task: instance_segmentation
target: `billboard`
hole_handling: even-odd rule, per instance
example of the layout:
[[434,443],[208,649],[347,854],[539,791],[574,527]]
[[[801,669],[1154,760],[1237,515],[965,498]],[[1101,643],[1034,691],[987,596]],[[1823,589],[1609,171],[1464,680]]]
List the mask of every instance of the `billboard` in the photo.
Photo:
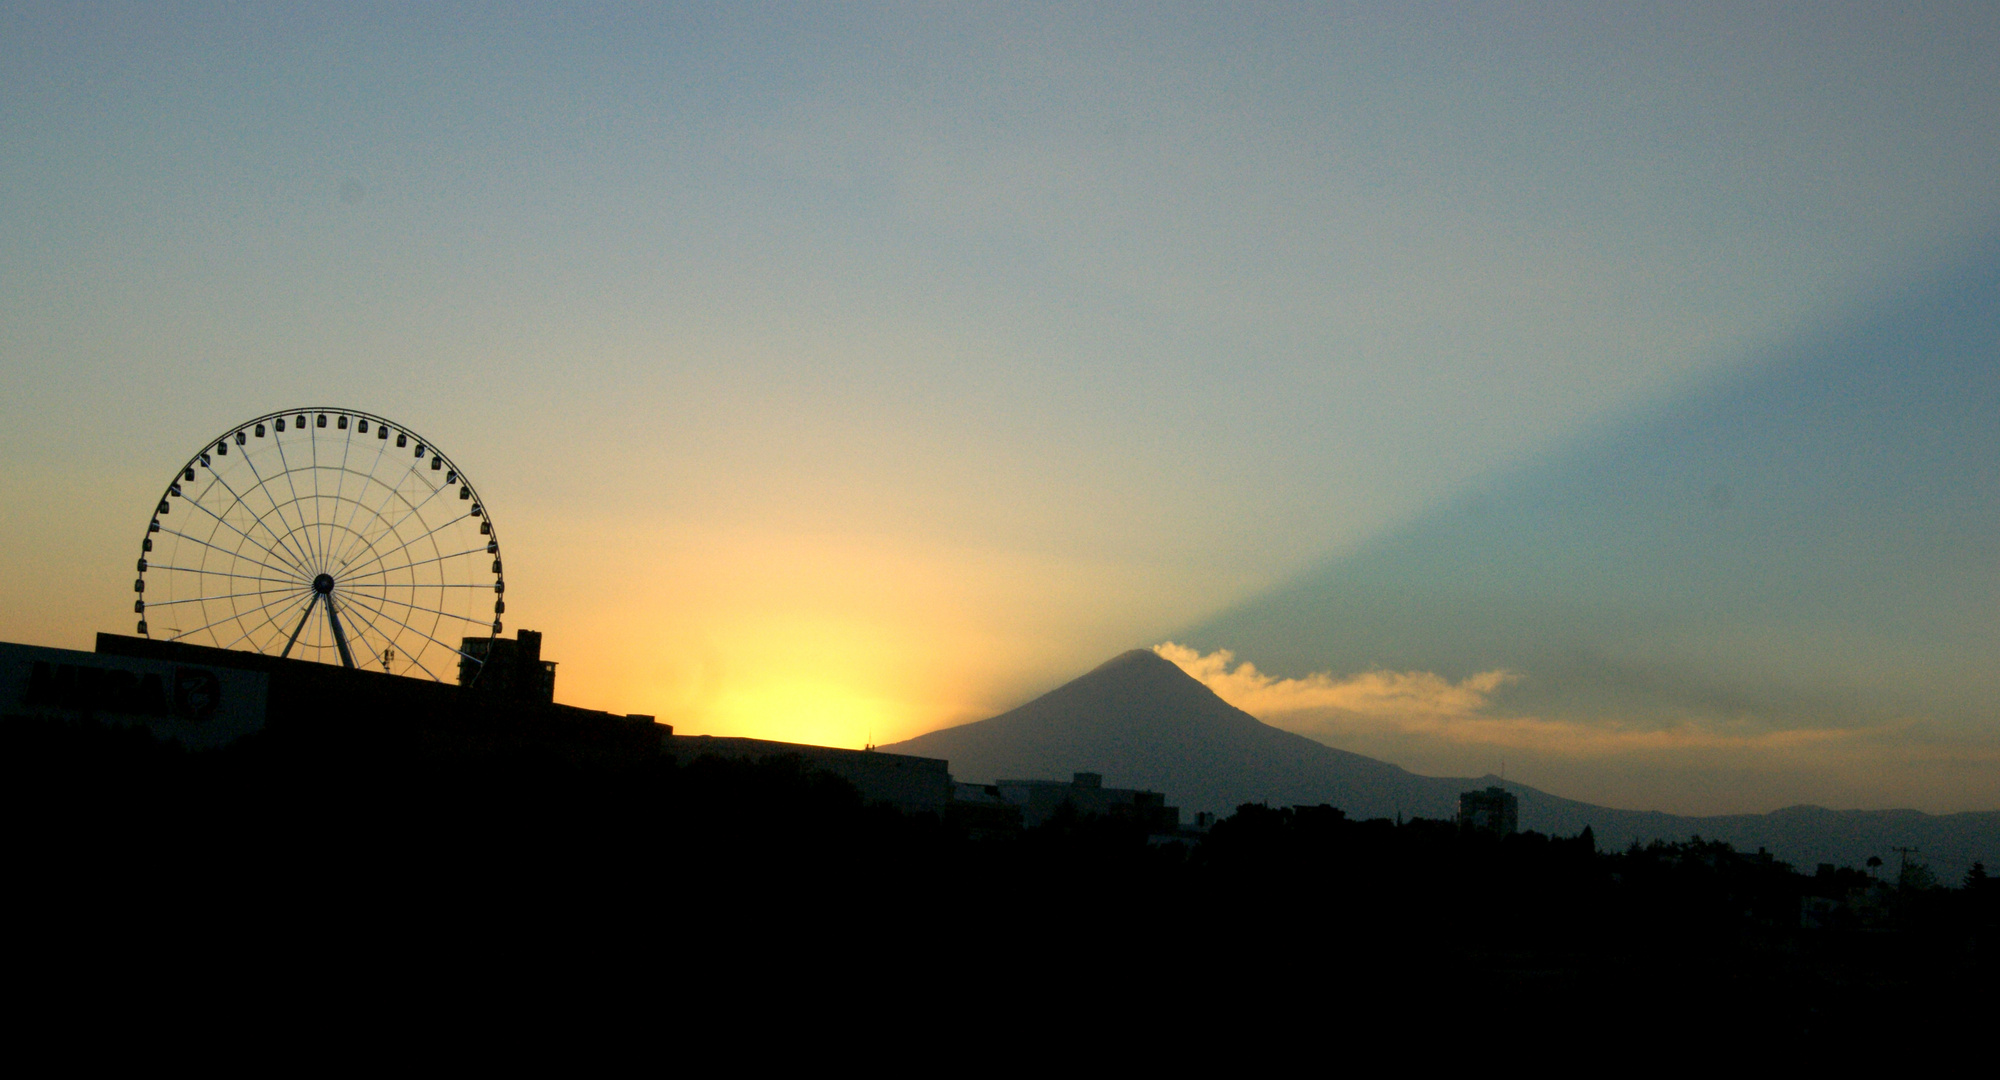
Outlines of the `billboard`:
[[269,679],[263,672],[116,656],[0,642],[0,714],[98,720],[108,724],[143,725],[161,740],[177,740],[190,749],[218,748],[264,726]]

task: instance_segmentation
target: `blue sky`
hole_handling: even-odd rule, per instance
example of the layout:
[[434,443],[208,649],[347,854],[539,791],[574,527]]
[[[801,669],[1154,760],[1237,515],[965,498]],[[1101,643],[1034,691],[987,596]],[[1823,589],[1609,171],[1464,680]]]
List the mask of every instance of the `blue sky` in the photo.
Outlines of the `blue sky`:
[[[1900,361],[1868,342],[1987,279],[2000,196],[2000,21],[1990,6],[1473,5],[1111,6],[1,5],[0,18],[0,406],[0,637],[73,647],[124,623],[125,567],[160,479],[205,438],[242,418],[309,399],[402,417],[464,461],[509,532],[513,610],[550,636],[569,701],[670,717],[683,727],[859,745],[988,715],[1132,645],[1180,639],[1292,678],[1397,669],[1459,679],[1519,667],[1481,712],[1630,726],[1663,722],[1600,685],[1563,699],[1548,672],[1575,636],[1617,662],[1796,703],[1828,665],[1892,649],[1921,659],[1850,677],[1885,702],[1825,723],[1936,716],[1959,740],[1985,738],[1973,701],[1992,639],[1962,631],[1994,567],[1976,510],[1945,512],[1956,483],[1990,493],[1990,431],[1976,415],[1929,427],[1927,401],[1979,401],[1992,367],[1976,318]],[[1716,775],[1706,806],[1793,798],[1990,805],[1990,789],[1919,773],[1863,784],[1864,764],[1806,756]],[[1500,651],[1436,613],[1474,603],[1331,585],[1363,567],[1542,611]],[[1633,798],[1673,798],[1701,762],[1512,751],[1559,791],[1613,771]],[[1367,745],[1415,767],[1457,768],[1498,748],[1438,734]],[[1802,475],[1851,478],[1822,491],[1769,463],[1789,455]],[[1881,449],[1867,460],[1840,457],[1849,430]],[[1826,408],[1860,413],[1849,428],[1813,426]],[[1490,533],[1452,522],[1482,504]],[[1278,633],[1293,618],[1340,633]]]

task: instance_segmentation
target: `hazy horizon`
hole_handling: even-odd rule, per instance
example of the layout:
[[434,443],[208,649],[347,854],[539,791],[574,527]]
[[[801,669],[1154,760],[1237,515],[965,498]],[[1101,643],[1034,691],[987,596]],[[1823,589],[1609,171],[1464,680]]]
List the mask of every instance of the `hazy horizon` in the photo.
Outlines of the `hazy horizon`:
[[132,633],[131,570],[157,492],[204,440],[265,411],[318,402],[367,410],[424,431],[474,480],[508,539],[508,627],[543,631],[563,702],[656,716],[679,729],[860,747],[997,715],[1129,648],[1153,647],[1270,724],[1433,776],[1493,773],[1604,805],[1712,814],[1804,803],[1943,811],[2000,807],[2000,622],[2000,29],[1991,4],[1793,9],[1583,4],[1290,7],[515,6],[15,5],[0,12],[0,355],[10,390],[0,411],[0,639],[84,649],[97,631]]

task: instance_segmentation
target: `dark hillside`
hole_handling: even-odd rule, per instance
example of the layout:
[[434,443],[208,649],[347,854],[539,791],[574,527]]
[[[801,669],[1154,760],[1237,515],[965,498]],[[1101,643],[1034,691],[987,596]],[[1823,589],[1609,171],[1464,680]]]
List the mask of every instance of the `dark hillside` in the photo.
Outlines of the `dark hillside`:
[[1818,883],[1715,843],[1606,854],[1587,837],[1477,836],[1436,821],[1356,821],[1332,807],[1244,808],[1197,841],[1152,844],[1143,823],[1065,814],[1026,832],[975,839],[945,821],[864,805],[852,788],[793,759],[747,761],[575,752],[560,725],[486,739],[458,725],[406,714],[407,739],[274,730],[218,751],[188,752],[134,730],[12,717],[0,725],[0,786],[17,943],[10,955],[18,979],[79,993],[108,973],[165,972],[154,1000],[188,1001],[189,980],[218,972],[280,994],[266,1004],[294,1008],[300,983],[434,1019],[441,995],[619,996],[674,1015],[873,1015],[889,1008],[903,1029],[989,1037],[993,1017],[1029,1017],[1029,1041],[1061,1031],[1096,1045],[1197,1000],[1201,1023],[1172,1042],[1195,1047],[1269,1025],[1263,1046],[1334,1035],[1349,1039],[1436,1032],[1441,1010],[1464,994],[1478,1009],[1449,1017],[1452,1033],[1502,1033],[1560,1015],[1569,1047],[1597,1032],[1628,1032],[1631,1016],[1675,1016],[1692,1001],[1765,1035],[1839,1036],[1850,1022],[1950,1017],[1968,963],[1992,940],[1992,890],[1916,890],[1884,904],[1858,932],[1800,930],[1801,897],[1875,887],[1859,872]]

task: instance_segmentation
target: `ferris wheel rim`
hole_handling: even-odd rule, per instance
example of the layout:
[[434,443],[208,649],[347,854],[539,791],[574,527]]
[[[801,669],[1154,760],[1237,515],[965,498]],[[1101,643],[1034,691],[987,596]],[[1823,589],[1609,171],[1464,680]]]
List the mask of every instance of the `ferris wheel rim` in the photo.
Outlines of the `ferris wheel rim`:
[[[141,545],[138,614],[184,606],[203,622],[191,630],[173,627],[166,640],[182,640],[206,633],[219,647],[267,653],[294,615],[300,619],[278,655],[287,657],[318,610],[345,666],[354,667],[343,616],[352,623],[352,640],[374,652],[379,645],[384,671],[398,658],[437,682],[449,681],[432,666],[452,659],[478,675],[490,650],[470,650],[473,640],[498,638],[504,604],[498,529],[482,495],[456,460],[409,426],[379,413],[346,406],[306,405],[265,412],[217,431],[186,459],[156,499]],[[466,514],[440,513],[426,518],[424,509],[454,488],[480,526],[477,545],[439,544],[439,534],[468,522]],[[147,570],[185,576],[199,587],[212,578],[256,587],[215,591],[191,586],[192,595],[145,599]],[[444,599],[459,590],[488,590],[495,594],[493,618],[453,611]],[[493,556],[492,582],[442,580],[443,567],[485,554]],[[147,557],[160,533],[193,545],[189,566],[170,561],[149,568]],[[176,500],[213,518],[206,538],[162,520]],[[414,441],[416,463],[382,472],[392,432],[397,450]],[[264,438],[268,426],[277,468],[260,469],[248,433]],[[233,484],[214,459],[232,451],[250,473]],[[338,460],[320,452],[330,417],[342,435]],[[372,424],[377,448],[372,458],[354,453],[354,439],[368,436]],[[302,426],[308,440],[284,439],[287,420]],[[233,623],[237,633],[226,642],[218,628]],[[325,657],[324,635],[307,647]],[[140,619],[139,634],[155,637],[147,618]],[[201,476],[207,480],[199,489],[181,490]],[[430,592],[440,596],[435,605],[419,601]],[[414,476],[427,491],[407,490]],[[443,471],[444,483],[424,475]]]
[[[316,416],[322,413],[329,415],[345,414],[350,417],[387,425],[421,442],[435,454],[437,445],[399,422],[371,412],[352,408],[319,405],[276,410],[230,426],[202,444],[203,449],[198,451],[185,462],[179,475],[184,475],[186,469],[197,464],[209,449],[260,423],[306,415]],[[459,470],[460,481],[472,490],[473,500],[483,506],[476,487],[466,477],[463,471]],[[162,501],[173,486],[171,481],[161,494]],[[451,465],[455,466],[453,458],[440,454]],[[497,525],[491,535],[498,541]]]

